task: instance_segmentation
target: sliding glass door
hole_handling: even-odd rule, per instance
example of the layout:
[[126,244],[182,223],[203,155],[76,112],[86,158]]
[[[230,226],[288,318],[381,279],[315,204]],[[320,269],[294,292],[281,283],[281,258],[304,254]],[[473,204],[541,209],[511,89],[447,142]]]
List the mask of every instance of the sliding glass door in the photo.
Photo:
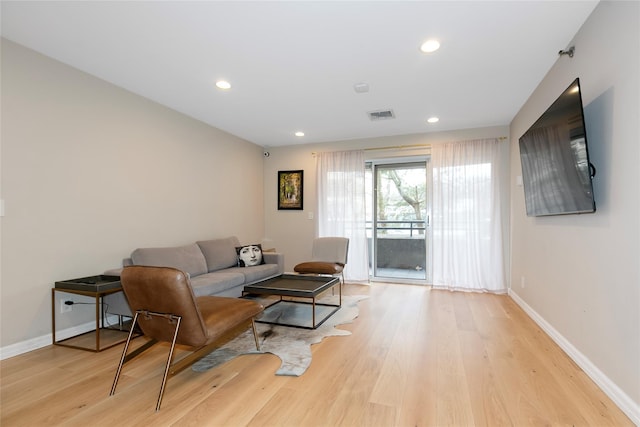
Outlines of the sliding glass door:
[[400,162],[396,161],[374,161],[367,163],[367,233],[370,257],[370,269],[373,279],[407,282],[426,283],[430,278],[428,258],[429,215],[427,195],[427,159]]

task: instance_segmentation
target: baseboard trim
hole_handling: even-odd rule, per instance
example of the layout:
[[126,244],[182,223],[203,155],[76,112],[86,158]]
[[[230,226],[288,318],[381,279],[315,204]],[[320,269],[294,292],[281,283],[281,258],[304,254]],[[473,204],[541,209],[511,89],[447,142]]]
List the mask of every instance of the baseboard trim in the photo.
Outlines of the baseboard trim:
[[552,339],[596,384],[631,420],[635,425],[640,426],[640,404],[635,402],[609,378],[601,371],[583,354],[576,348],[561,334],[550,324],[511,289],[507,293],[542,330],[546,332]]
[[52,334],[48,334],[43,336],[38,337],[25,341],[20,342],[0,348],[0,360],[3,360],[20,355],[52,344]]
[[[0,360],[3,360],[45,347],[53,344],[53,337],[51,333],[45,335],[0,348]],[[96,325],[95,321],[91,321],[84,324],[61,330],[56,332],[56,338],[58,341],[78,335],[90,331],[95,330]],[[112,323],[117,322],[118,317],[113,315],[108,315],[106,321]]]

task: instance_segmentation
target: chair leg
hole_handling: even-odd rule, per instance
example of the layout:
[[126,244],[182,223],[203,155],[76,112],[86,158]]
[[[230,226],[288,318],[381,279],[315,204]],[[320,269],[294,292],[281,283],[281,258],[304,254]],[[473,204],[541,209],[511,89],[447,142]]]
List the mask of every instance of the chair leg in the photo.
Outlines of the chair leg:
[[173,355],[177,338],[181,321],[181,317],[176,315],[177,324],[175,330],[173,339],[171,345],[163,377],[159,395],[157,402],[156,408],[156,412],[160,410],[160,408],[165,388],[169,371],[173,357]]
[[118,366],[112,387],[110,392],[110,396],[114,394],[116,389],[117,384],[119,379],[126,356],[129,345],[132,338],[133,332],[137,322],[138,317],[138,313],[136,312],[129,332],[127,340],[125,344],[123,352]]
[[258,335],[256,327],[255,321],[252,317],[251,321],[252,323],[252,329],[254,337],[256,348],[257,351],[260,351],[260,347]]
[[[209,353],[215,348],[223,344],[220,340],[212,342],[207,345],[197,350],[173,364],[174,352],[181,321],[181,317],[179,316],[147,312],[142,313],[146,315],[166,317],[170,320],[176,320],[176,325],[175,330],[166,364],[161,386],[156,406],[156,412],[160,410],[161,405],[168,378],[176,374],[203,356]],[[129,354],[127,354],[128,349],[138,317],[141,312],[136,312],[128,338],[126,342],[111,390],[110,395],[114,394],[122,369],[124,364],[158,342],[153,339],[146,343]],[[251,322],[252,329],[257,350],[260,350],[258,335],[254,319],[252,317]],[[241,328],[246,331],[247,323],[237,325],[239,333]],[[230,340],[231,335],[224,335],[222,339]]]

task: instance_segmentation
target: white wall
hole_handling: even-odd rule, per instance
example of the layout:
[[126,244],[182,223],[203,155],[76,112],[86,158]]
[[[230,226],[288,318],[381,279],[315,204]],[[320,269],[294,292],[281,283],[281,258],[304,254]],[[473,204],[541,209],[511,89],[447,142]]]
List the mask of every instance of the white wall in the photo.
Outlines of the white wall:
[[242,242],[258,241],[263,237],[262,148],[216,129],[8,41],[2,39],[2,118],[1,197],[6,202],[6,214],[2,219],[1,285],[1,347],[51,334],[50,290],[55,281],[98,274],[117,265],[137,247],[166,246],[190,243],[198,239],[237,235]]
[[[635,423],[639,421],[640,383],[640,172],[640,111],[639,104],[640,2],[601,2],[575,37],[575,57],[561,57],[511,122],[512,242],[512,292],[565,340],[597,375],[601,375],[601,386],[618,395],[617,403],[628,413],[636,413]],[[587,136],[591,160],[597,169],[594,186],[597,209],[595,214],[534,218],[525,215],[523,188],[516,185],[516,176],[522,175],[517,140],[539,116],[577,76],[581,79]],[[525,282],[524,288],[520,286],[522,277]]]
[[[265,161],[264,168],[265,176],[264,183],[265,205],[265,235],[269,245],[274,246],[278,252],[285,253],[285,271],[293,271],[294,266],[309,259],[311,255],[311,241],[316,235],[316,160],[312,153],[319,152],[340,151],[366,149],[366,159],[379,158],[392,158],[423,154],[428,151],[424,149],[410,149],[411,145],[424,145],[485,138],[508,136],[508,127],[491,127],[444,132],[339,141],[328,143],[268,148],[270,155]],[[304,170],[304,211],[277,210],[277,171],[282,170],[300,170]],[[369,150],[382,147],[399,147],[408,147],[404,149]],[[310,213],[314,214],[314,220],[308,219]],[[502,217],[507,218],[509,212],[505,212]],[[505,141],[506,151],[508,151],[508,141]],[[509,230],[505,229],[505,237]]]

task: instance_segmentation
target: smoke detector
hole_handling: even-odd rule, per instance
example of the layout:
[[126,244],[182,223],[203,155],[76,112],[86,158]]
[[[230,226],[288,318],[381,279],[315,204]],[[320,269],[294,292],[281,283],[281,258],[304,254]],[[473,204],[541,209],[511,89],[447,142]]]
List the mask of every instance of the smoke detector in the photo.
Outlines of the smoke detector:
[[369,85],[366,83],[358,83],[354,84],[354,91],[357,93],[367,93],[369,90]]
[[394,110],[389,109],[385,110],[371,111],[367,113],[371,121],[376,121],[389,119],[393,119],[396,117],[393,111]]

